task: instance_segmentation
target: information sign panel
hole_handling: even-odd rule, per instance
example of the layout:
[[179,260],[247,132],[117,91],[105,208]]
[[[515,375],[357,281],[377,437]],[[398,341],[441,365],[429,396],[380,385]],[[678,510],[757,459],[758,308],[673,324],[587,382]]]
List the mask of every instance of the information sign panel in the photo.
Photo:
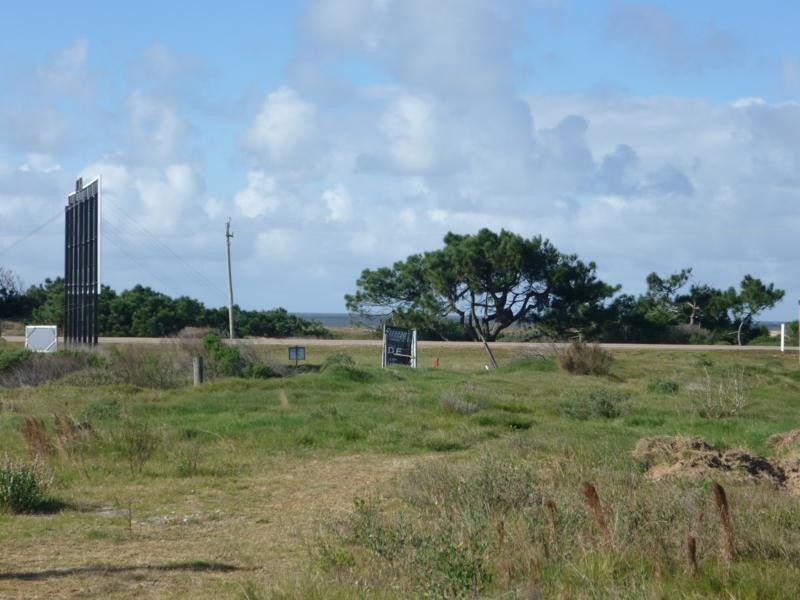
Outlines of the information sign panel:
[[50,353],[58,351],[58,339],[57,326],[34,326],[25,326],[25,346],[29,351]]
[[382,366],[393,365],[405,365],[416,367],[416,330],[411,330],[394,326],[384,325],[383,351]]

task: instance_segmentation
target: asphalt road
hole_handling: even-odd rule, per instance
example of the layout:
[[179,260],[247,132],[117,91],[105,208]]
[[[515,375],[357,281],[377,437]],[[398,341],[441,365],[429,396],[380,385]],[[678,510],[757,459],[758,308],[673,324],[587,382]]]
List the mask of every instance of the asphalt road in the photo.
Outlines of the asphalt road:
[[[248,338],[234,341],[238,345],[275,346],[284,346],[353,347],[381,347],[381,340],[333,340],[310,338]],[[715,351],[774,352],[780,349],[776,346],[752,346],[704,345],[654,344],[638,344],[608,343],[599,345],[606,350],[644,350]],[[187,338],[140,338],[118,337],[100,337],[99,341],[100,345],[123,344],[151,345],[158,344],[172,344],[187,341]],[[545,350],[568,345],[564,343],[557,344],[534,342],[496,342],[491,345],[497,347],[536,350]],[[479,342],[419,341],[417,345],[421,348],[479,348],[483,345]],[[7,336],[3,338],[10,342],[24,343],[24,336]],[[798,347],[786,347],[786,353],[798,352]]]

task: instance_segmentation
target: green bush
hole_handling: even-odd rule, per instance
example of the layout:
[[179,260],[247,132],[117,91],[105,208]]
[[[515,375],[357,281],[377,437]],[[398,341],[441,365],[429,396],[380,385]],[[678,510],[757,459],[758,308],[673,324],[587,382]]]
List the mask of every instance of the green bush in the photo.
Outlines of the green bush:
[[238,348],[234,346],[224,344],[219,335],[212,333],[203,338],[203,346],[210,356],[210,369],[213,375],[232,376],[240,376],[244,367],[244,361]]
[[647,388],[649,392],[659,394],[675,394],[679,391],[679,387],[678,383],[670,379],[662,378],[658,378],[649,382]]
[[560,367],[569,373],[583,375],[607,375],[610,371],[613,361],[613,355],[609,352],[604,350],[597,344],[588,345],[581,342],[573,342],[563,351],[558,354],[558,362]]
[[160,434],[146,422],[125,421],[120,426],[115,435],[115,441],[118,450],[127,461],[132,475],[142,473],[145,465],[154,455],[162,440]]
[[0,467],[0,510],[5,510],[16,513],[36,512],[48,503],[44,492],[49,482],[44,476],[40,466],[20,461],[12,461],[6,460]]
[[0,348],[0,373],[3,373],[20,364],[32,356],[32,353],[25,349],[5,348]]
[[587,420],[591,418],[606,418],[611,419],[621,416],[625,403],[630,399],[627,393],[606,388],[601,388],[590,391],[587,395],[578,395],[562,403],[562,411],[568,416],[580,420]]
[[258,362],[248,364],[241,372],[244,377],[260,379],[266,379],[276,377],[280,377],[280,375],[274,371],[270,365]]
[[336,367],[355,368],[355,361],[349,354],[342,352],[337,352],[327,357],[323,366],[323,371]]

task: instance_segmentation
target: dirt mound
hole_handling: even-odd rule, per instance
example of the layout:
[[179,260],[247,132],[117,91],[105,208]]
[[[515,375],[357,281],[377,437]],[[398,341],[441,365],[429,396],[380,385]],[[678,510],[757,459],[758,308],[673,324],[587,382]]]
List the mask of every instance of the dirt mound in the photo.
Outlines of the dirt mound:
[[793,449],[800,449],[800,429],[795,429],[787,432],[778,433],[771,436],[767,439],[766,444],[769,447],[779,452],[782,452]]
[[796,452],[775,460],[783,471],[786,478],[784,484],[787,490],[796,495],[800,495],[800,453]]
[[702,439],[682,436],[654,436],[656,437],[643,438],[638,441],[633,451],[633,457],[649,467],[663,463],[672,463],[681,458],[687,458],[698,452],[711,452],[715,449]]
[[702,439],[681,437],[660,436],[640,439],[633,452],[634,458],[643,462],[648,466],[646,476],[654,480],[673,478],[723,478],[740,482],[765,483],[778,487],[784,487],[800,492],[800,454],[792,464],[795,470],[788,474],[786,461],[772,461],[742,449],[736,449],[723,452],[716,449]]

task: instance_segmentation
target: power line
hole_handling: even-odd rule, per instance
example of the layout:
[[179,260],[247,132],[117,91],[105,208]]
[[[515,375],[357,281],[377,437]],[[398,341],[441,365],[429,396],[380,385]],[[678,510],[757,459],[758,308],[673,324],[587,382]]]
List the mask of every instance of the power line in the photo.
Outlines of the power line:
[[36,227],[24,236],[1,251],[0,252],[0,258],[14,248],[32,237],[48,225],[53,222],[64,214],[62,209],[46,221]]
[[159,275],[148,267],[144,262],[140,261],[129,253],[125,248],[122,237],[118,232],[114,231],[115,227],[111,224],[104,221],[105,227],[101,228],[102,236],[109,241],[129,259],[133,263],[142,269],[159,282],[166,290],[171,290],[172,285],[166,281]]
[[[115,201],[108,199],[104,199],[104,202],[108,202],[129,222],[161,248],[167,252],[192,272],[204,285],[209,287],[217,294],[221,297],[225,296],[224,292],[212,281],[206,276],[178,254],[123,209]],[[108,223],[108,219],[104,218],[104,223]]]

